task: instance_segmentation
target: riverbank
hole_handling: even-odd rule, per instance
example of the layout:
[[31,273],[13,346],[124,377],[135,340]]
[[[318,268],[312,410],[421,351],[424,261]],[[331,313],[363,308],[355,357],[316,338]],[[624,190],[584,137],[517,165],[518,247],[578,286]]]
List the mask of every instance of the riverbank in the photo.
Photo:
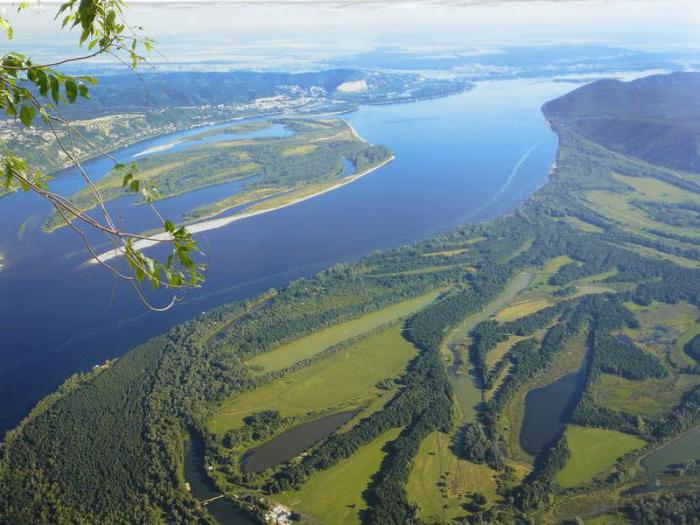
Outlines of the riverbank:
[[[396,156],[392,155],[380,163],[361,172],[346,178],[331,186],[318,192],[295,199],[281,205],[248,213],[244,213],[198,222],[187,226],[188,231],[193,234],[199,233],[220,228],[241,220],[249,218],[292,206],[335,190],[353,182],[381,168],[393,160]],[[163,232],[144,239],[137,240],[133,245],[136,250],[142,250],[164,242],[169,242],[171,238],[170,234]],[[120,256],[124,253],[124,249],[113,249],[98,255],[97,259],[90,259],[88,263],[93,264],[107,261]]]

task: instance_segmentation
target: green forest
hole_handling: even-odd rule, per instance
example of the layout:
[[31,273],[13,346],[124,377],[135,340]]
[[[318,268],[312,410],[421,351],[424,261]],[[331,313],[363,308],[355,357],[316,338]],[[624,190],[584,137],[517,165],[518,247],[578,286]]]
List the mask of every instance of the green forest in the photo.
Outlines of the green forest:
[[[207,474],[219,492],[251,519],[261,523],[267,510],[281,502],[299,522],[312,523],[342,512],[343,522],[390,525],[432,523],[695,523],[700,513],[700,471],[693,462],[658,473],[654,490],[642,491],[648,480],[642,460],[665,449],[697,427],[700,420],[700,235],[692,219],[700,204],[700,182],[696,151],[686,149],[689,134],[697,138],[700,99],[694,96],[700,74],[675,74],[627,82],[596,81],[544,106],[544,114],[560,139],[555,168],[548,182],[514,213],[486,223],[465,225],[429,239],[335,266],[252,299],[226,305],[179,326],[86,375],[75,376],[45,400],[4,441],[0,458],[0,513],[9,523],[214,523],[213,518],[187,488],[184,467],[187,440],[202,440]],[[321,180],[336,179],[344,157],[360,170],[388,157],[388,151],[348,137],[348,126],[339,120],[283,120],[294,136],[243,146],[225,146],[205,158],[211,163],[244,153],[264,170],[257,187],[287,187],[308,173],[309,162],[324,166]],[[528,406],[527,394],[578,371],[583,379],[569,401],[561,427],[535,455],[524,451],[521,433]],[[352,417],[303,451],[259,472],[244,468],[251,452],[303,424],[350,411]],[[675,146],[673,159],[650,153],[652,110],[662,97],[669,115],[684,113],[693,124],[676,128],[663,122],[664,143]],[[341,136],[308,154],[282,161],[279,153],[318,136]],[[598,443],[610,443],[608,456],[595,455]],[[177,153],[161,158],[187,161]]]

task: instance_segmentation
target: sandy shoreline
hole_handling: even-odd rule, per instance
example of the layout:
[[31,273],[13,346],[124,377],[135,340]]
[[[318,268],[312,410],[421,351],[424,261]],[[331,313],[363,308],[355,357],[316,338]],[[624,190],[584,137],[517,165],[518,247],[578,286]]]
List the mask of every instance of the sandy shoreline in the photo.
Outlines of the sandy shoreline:
[[[304,196],[284,204],[267,209],[208,220],[192,224],[187,226],[188,231],[193,234],[199,233],[223,227],[234,222],[282,209],[316,197],[332,191],[351,183],[375,171],[384,166],[394,159],[394,155],[391,156],[379,164],[364,171],[347,178],[330,187],[310,195]],[[160,243],[169,240],[170,236],[165,232],[154,235],[147,239],[136,240],[133,244],[134,248],[138,250],[142,250]],[[99,261],[104,262],[124,254],[122,249],[113,249],[98,255]],[[96,259],[90,259],[87,263],[97,263]]]

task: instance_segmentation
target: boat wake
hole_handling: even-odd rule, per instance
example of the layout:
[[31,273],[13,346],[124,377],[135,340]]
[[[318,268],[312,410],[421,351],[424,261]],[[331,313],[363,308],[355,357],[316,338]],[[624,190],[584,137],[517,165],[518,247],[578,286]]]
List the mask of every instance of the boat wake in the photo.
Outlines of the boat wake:
[[510,187],[514,179],[518,173],[521,167],[530,156],[533,151],[539,146],[539,142],[529,148],[519,159],[513,167],[511,171],[501,187],[499,188],[497,192],[470,213],[467,218],[472,218],[476,216],[486,209],[493,205]]

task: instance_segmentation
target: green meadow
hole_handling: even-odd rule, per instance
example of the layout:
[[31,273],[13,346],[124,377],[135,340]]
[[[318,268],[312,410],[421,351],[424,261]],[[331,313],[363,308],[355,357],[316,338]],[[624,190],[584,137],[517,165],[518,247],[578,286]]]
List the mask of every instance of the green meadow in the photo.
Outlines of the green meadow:
[[383,450],[386,444],[398,437],[401,429],[395,428],[389,430],[361,448],[352,457],[341,461],[329,469],[312,474],[300,490],[285,492],[274,498],[325,524],[337,523],[348,524],[360,523],[359,512],[368,507],[362,495],[369,485],[372,477],[378,470],[385,454]]
[[209,422],[209,430],[218,434],[242,425],[242,420],[246,415],[265,410],[278,410],[283,417],[293,417],[338,408],[351,408],[369,404],[378,397],[385,395],[386,391],[375,386],[382,380],[399,376],[416,353],[414,347],[401,336],[401,326],[393,325],[385,330],[371,336],[350,347],[343,349],[326,359],[234,398],[222,404]]
[[329,348],[349,339],[365,334],[385,324],[390,323],[407,316],[419,310],[437,298],[440,292],[434,291],[424,295],[394,304],[390,306],[352,320],[337,324],[314,333],[311,335],[283,345],[246,362],[252,374],[260,374],[271,371],[281,370],[303,360],[311,357]]
[[557,474],[556,479],[559,484],[566,488],[577,486],[591,479],[597,474],[602,472],[613,465],[617,459],[626,454],[644,446],[646,442],[640,438],[616,431],[597,428],[591,428],[576,426],[569,426],[565,433],[571,456],[562,470]]

